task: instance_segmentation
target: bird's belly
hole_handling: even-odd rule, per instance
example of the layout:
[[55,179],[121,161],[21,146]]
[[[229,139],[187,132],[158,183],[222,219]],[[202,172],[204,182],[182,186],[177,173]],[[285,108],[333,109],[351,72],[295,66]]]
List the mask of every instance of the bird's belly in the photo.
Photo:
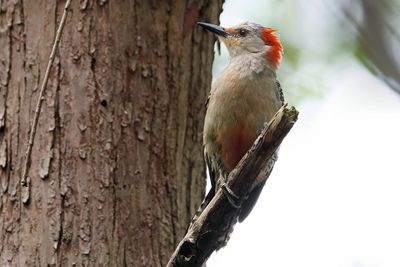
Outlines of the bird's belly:
[[219,155],[223,162],[228,172],[232,170],[251,147],[255,140],[257,136],[257,129],[250,127],[246,121],[239,121],[230,127],[223,127],[216,137],[215,141],[216,145],[219,149]]

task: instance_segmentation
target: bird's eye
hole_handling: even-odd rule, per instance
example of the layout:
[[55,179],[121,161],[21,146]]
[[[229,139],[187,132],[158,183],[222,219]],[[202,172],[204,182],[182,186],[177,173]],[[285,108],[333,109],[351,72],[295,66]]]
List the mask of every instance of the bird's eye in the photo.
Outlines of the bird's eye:
[[238,32],[238,35],[241,37],[245,37],[248,33],[248,31],[244,29],[240,29]]

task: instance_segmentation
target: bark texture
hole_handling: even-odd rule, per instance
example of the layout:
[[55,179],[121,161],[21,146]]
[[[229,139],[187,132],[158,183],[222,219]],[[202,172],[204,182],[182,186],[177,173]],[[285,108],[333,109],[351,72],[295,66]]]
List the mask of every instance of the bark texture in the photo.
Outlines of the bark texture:
[[204,192],[204,179],[201,141],[205,102],[211,78],[213,40],[211,35],[203,34],[196,24],[198,20],[217,22],[223,1],[165,1],[145,0],[139,1],[73,0],[57,56],[51,71],[32,152],[29,174],[30,186],[21,186],[21,176],[30,125],[37,99],[38,91],[65,2],[51,0],[0,0],[0,261],[0,266],[163,266],[182,237],[193,213],[200,203]]

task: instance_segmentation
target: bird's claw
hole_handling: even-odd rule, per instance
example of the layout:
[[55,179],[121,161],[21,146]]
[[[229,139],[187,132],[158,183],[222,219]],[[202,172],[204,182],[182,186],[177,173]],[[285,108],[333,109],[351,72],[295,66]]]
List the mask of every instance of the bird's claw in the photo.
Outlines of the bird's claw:
[[235,194],[229,187],[225,182],[223,184],[222,182],[221,188],[223,191],[225,195],[230,203],[234,208],[239,209],[241,206],[241,202],[240,197]]

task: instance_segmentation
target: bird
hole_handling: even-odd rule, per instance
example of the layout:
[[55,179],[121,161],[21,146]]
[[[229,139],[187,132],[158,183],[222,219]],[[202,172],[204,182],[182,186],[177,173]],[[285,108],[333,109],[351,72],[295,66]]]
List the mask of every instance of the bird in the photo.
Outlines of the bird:
[[[201,27],[217,36],[219,40],[226,46],[229,54],[229,63],[216,79],[212,82],[211,89],[206,105],[206,113],[204,121],[203,138],[204,156],[211,182],[211,188],[202,204],[200,209],[204,209],[220,187],[224,188],[232,205],[238,205],[238,221],[242,222],[249,214],[257,201],[266,180],[262,179],[243,200],[235,199],[236,195],[226,186],[226,180],[229,174],[236,166],[241,159],[251,147],[261,131],[284,103],[283,93],[276,74],[282,60],[283,50],[277,31],[253,22],[244,22],[232,27],[225,28],[218,25],[204,22],[197,22]],[[269,176],[277,157],[277,150],[269,160],[265,175]]]

